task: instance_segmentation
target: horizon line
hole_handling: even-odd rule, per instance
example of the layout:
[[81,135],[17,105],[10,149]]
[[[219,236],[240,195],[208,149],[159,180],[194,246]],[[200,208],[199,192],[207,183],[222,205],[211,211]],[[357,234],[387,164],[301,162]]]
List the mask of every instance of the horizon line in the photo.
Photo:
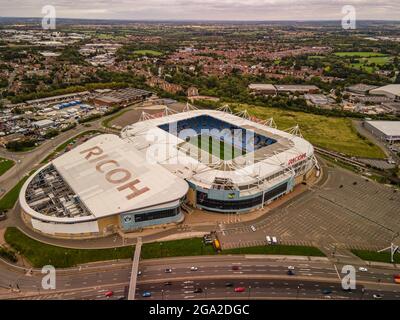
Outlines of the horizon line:
[[[342,19],[323,19],[319,20],[315,19],[308,19],[304,20],[294,19],[286,19],[280,20],[278,19],[260,20],[226,19],[199,19],[195,18],[191,19],[173,19],[167,18],[149,19],[151,18],[145,19],[121,18],[80,18],[62,17],[58,17],[55,19],[74,20],[97,21],[101,20],[108,21],[119,21],[142,22],[340,22]],[[358,19],[358,22],[400,22],[400,19],[396,20],[392,19]],[[0,16],[0,19],[43,19],[42,16],[23,17],[15,16]]]

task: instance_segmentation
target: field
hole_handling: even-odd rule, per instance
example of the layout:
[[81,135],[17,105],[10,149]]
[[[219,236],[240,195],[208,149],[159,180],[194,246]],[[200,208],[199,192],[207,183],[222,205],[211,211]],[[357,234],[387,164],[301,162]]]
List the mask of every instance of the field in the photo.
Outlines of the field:
[[360,57],[364,58],[377,57],[382,57],[386,56],[385,54],[373,52],[336,52],[335,55],[341,57]]
[[140,55],[145,56],[143,55],[150,56],[160,56],[164,53],[158,51],[152,50],[137,50],[132,53],[136,55]]
[[334,54],[339,57],[348,58],[352,58],[358,60],[358,62],[352,62],[348,64],[353,68],[365,71],[365,72],[372,73],[375,71],[376,67],[383,66],[391,61],[392,57],[380,53],[370,52],[338,52]]
[[222,142],[210,136],[206,135],[199,135],[191,138],[189,142],[194,145],[203,150],[223,160],[230,160],[238,156],[242,155],[242,150],[235,147],[228,143]]
[[305,139],[309,140],[312,144],[325,149],[343,153],[350,156],[370,158],[386,158],[382,150],[371,142],[359,136],[353,126],[351,119],[331,117],[300,112],[290,111],[286,111],[281,109],[243,105],[238,105],[236,110],[242,110],[247,109],[250,114],[262,119],[267,119],[273,117],[279,129],[286,129],[299,124],[302,133]]
[[14,161],[3,158],[0,157],[0,176],[2,175],[7,171],[15,165]]
[[0,199],[0,211],[5,210],[9,210],[13,208],[15,204],[18,199],[20,191],[23,185],[28,178],[28,176],[25,176],[22,180],[17,183],[13,188]]

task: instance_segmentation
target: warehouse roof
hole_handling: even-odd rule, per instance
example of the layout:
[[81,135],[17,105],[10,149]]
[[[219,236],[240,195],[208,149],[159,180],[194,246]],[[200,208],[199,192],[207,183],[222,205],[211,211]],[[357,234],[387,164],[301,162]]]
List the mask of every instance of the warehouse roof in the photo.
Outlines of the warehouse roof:
[[367,121],[367,123],[374,127],[383,133],[387,136],[400,136],[400,121]]

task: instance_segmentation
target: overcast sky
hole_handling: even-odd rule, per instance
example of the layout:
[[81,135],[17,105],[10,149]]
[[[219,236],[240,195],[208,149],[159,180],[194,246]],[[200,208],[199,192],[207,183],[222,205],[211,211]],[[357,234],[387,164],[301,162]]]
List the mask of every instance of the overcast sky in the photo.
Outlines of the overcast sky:
[[325,20],[330,19],[341,20],[342,16],[341,10],[344,5],[353,5],[356,9],[358,19],[391,20],[400,20],[400,0],[0,0],[0,16],[17,17],[42,17],[41,10],[44,5],[53,5],[56,9],[57,17],[76,18],[135,19],[157,19],[180,20],[185,19],[208,20]]

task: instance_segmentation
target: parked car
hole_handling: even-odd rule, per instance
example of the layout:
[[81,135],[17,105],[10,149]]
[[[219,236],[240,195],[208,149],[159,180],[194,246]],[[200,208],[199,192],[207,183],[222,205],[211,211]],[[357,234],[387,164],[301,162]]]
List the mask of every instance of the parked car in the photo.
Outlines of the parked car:
[[172,282],[168,281],[164,283],[164,286],[171,286],[172,284]]
[[198,267],[193,266],[189,269],[192,271],[197,271],[198,269]]
[[243,287],[236,287],[234,290],[235,292],[240,293],[245,292],[245,288]]
[[0,221],[2,221],[8,218],[7,217],[7,216],[5,211],[1,211],[0,214]]
[[233,287],[233,283],[229,282],[227,282],[226,284],[225,282],[225,287]]
[[250,227],[253,232],[257,231],[256,230],[255,226],[253,225],[250,226]]
[[105,294],[105,297],[109,298],[113,296],[114,294],[114,292],[110,290],[110,291],[105,292],[104,296]]
[[196,293],[201,293],[204,291],[200,288],[196,288],[193,292]]
[[394,283],[399,284],[400,284],[400,274],[396,274],[393,276],[394,282]]
[[288,270],[287,273],[287,275],[291,276],[296,274],[294,272],[293,270]]
[[271,245],[272,244],[272,240],[270,236],[266,236],[266,241],[268,245]]
[[332,293],[332,290],[328,288],[324,289],[323,288],[322,292],[324,295],[328,295]]
[[172,273],[172,269],[170,268],[166,268],[165,271],[165,273]]
[[288,266],[288,270],[295,270],[295,267],[293,266]]
[[235,265],[233,265],[232,268],[233,271],[239,270],[241,268],[239,266]]
[[359,271],[363,272],[367,272],[368,270],[368,269],[364,267],[360,267],[359,270]]
[[272,244],[274,245],[278,244],[278,241],[276,237],[272,237]]
[[143,291],[142,297],[147,298],[152,296],[151,292],[145,291],[144,293]]
[[142,271],[138,271],[137,276],[141,276],[142,275]]
[[378,294],[374,294],[373,297],[375,299],[382,299],[382,295]]

